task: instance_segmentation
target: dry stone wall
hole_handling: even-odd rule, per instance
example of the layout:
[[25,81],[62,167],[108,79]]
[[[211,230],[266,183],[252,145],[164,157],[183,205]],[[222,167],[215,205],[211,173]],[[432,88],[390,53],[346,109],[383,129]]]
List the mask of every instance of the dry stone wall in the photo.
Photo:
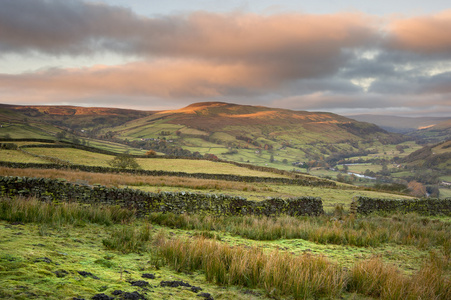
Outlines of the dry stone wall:
[[26,197],[33,196],[43,200],[58,202],[59,201],[73,201],[90,204],[97,204],[116,205],[137,210],[138,216],[144,216],[152,212],[195,213],[202,213],[216,215],[256,215],[275,216],[283,214],[295,216],[302,215],[319,215],[324,213],[321,199],[313,197],[303,197],[290,199],[272,198],[258,202],[248,200],[244,198],[224,195],[188,193],[184,192],[171,193],[173,192],[151,193],[125,188],[111,188],[103,186],[92,186],[75,184],[59,180],[39,178],[5,176],[0,178],[0,194],[6,196],[22,195]]
[[0,161],[0,166],[14,168],[28,168],[51,169],[69,169],[97,173],[124,173],[140,175],[155,176],[170,176],[218,180],[232,181],[252,183],[257,182],[282,184],[308,186],[321,186],[334,187],[336,186],[335,182],[329,181],[322,181],[306,179],[301,179],[270,177],[242,176],[239,175],[223,174],[193,173],[177,172],[173,172],[154,170],[119,169],[115,168],[94,166],[76,165],[54,164],[24,163],[6,162]]
[[383,199],[364,197],[361,196],[356,199],[357,205],[357,212],[363,214],[368,214],[374,212],[387,212],[391,213],[393,212],[408,213],[413,212],[424,215],[444,215],[451,216],[451,198],[441,199],[433,199],[429,198],[425,199]]

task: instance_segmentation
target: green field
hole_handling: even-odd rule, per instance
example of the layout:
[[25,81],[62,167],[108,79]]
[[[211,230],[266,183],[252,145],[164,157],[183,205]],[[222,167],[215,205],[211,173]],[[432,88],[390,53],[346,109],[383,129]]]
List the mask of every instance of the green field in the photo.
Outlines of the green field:
[[18,150],[0,150],[0,161],[14,162],[25,163],[47,163],[47,161],[41,158],[31,156],[31,155],[22,152]]
[[[352,199],[357,196],[406,200],[409,196],[367,190],[354,186],[340,183],[334,188],[267,183],[251,183],[170,176],[149,176],[120,173],[106,174],[68,170],[15,169],[0,167],[0,175],[65,179],[69,182],[87,185],[97,184],[156,192],[162,191],[225,194],[260,201],[272,197],[289,198],[307,196],[321,197],[326,214],[318,217],[263,217],[249,216],[219,217],[196,215],[153,214],[137,220],[129,209],[119,212],[117,207],[96,208],[85,205],[63,213],[55,210],[67,206],[24,200],[15,209],[7,210],[10,204],[21,199],[0,199],[0,299],[91,299],[97,294],[138,293],[148,299],[205,299],[199,294],[208,292],[215,299],[351,299],[355,300],[392,299],[394,291],[400,293],[398,299],[447,299],[451,295],[450,264],[451,218],[442,216],[394,215],[349,215],[349,209]],[[262,177],[283,177],[274,173],[258,171],[225,163],[201,160],[150,158],[136,158],[142,169],[174,172],[228,174]],[[46,158],[56,158],[76,164],[106,167],[113,156],[71,148],[23,148],[35,155],[41,155],[43,159],[15,150],[0,150],[0,161],[47,163]],[[289,170],[292,166],[281,162],[282,157],[295,158],[296,151],[289,149],[274,151],[275,163],[269,163],[270,153],[266,151],[257,155],[254,149],[240,149],[239,153],[224,156],[264,166],[280,165]],[[363,173],[367,168],[375,172],[381,166],[367,164],[348,166],[350,172]],[[90,145],[120,152],[125,149],[112,143],[90,141]],[[202,139],[193,139],[192,143],[210,147],[207,151],[220,155],[226,148],[214,148]],[[331,176],[339,173],[320,169],[311,171],[311,175]],[[165,287],[163,281],[182,281],[190,286]],[[292,281],[304,271],[312,275]],[[140,281],[150,285],[142,287],[131,285]],[[36,208],[30,212],[24,212],[33,202]],[[421,283],[428,287],[427,291],[416,289]],[[450,189],[441,189],[441,196],[449,194]],[[143,274],[152,274],[154,279],[142,278]],[[326,277],[331,271],[340,277]],[[377,282],[375,291],[367,288]],[[199,287],[202,291],[193,290],[191,286]],[[354,275],[363,269],[361,277]],[[21,146],[31,142],[17,142]],[[338,282],[337,289],[330,290]]]
[[[0,299],[92,299],[96,294],[112,295],[134,293],[146,299],[203,299],[200,292],[209,294],[215,299],[367,299],[392,299],[394,292],[400,293],[401,299],[447,299],[451,292],[449,258],[450,222],[449,218],[427,218],[414,215],[376,216],[352,218],[335,214],[336,220],[332,220],[332,216],[301,218],[217,218],[183,215],[154,214],[147,219],[134,219],[129,210],[114,210],[121,218],[115,217],[110,208],[92,208],[61,204],[57,214],[56,206],[29,200],[9,200],[0,198],[0,273]],[[254,233],[276,233],[281,230],[312,232],[306,239],[289,237],[272,239],[248,237]],[[333,240],[334,236],[357,235],[372,246],[355,245],[345,239]],[[330,271],[342,275],[335,277],[339,282],[337,289],[330,289],[337,283],[331,280]],[[182,280],[185,286],[171,287],[163,283]],[[9,210],[10,205],[15,205],[28,213],[21,213],[13,209]],[[300,276],[297,270],[308,270],[311,276]],[[293,280],[292,276],[299,276],[299,280],[284,286],[284,282]],[[227,269],[216,269],[212,266],[231,266]],[[360,282],[362,286],[353,286],[352,282]],[[364,275],[356,276],[361,269]],[[205,261],[203,266],[198,259]],[[419,288],[422,284],[426,289]]]

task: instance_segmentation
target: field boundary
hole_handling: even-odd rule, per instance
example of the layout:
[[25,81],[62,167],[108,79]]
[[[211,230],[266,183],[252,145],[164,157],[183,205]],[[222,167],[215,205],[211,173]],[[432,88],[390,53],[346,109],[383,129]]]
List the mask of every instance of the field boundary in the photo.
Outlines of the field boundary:
[[385,212],[392,213],[396,212],[401,213],[417,213],[423,215],[444,215],[451,216],[451,198],[441,199],[432,198],[422,199],[386,199],[374,198],[359,196],[354,203],[357,203],[357,213],[368,214],[375,212]]
[[135,175],[158,176],[170,176],[190,178],[207,179],[252,183],[270,183],[305,186],[319,186],[336,187],[336,183],[331,181],[321,181],[315,180],[286,178],[270,177],[246,176],[227,174],[192,173],[155,170],[123,169],[107,167],[76,165],[35,163],[21,163],[0,161],[0,166],[4,167],[25,169],[23,168],[52,169],[58,169],[77,170],[95,173],[126,173]]
[[251,201],[241,197],[224,195],[191,193],[183,192],[170,192],[152,193],[126,188],[107,187],[98,185],[92,186],[70,183],[63,180],[40,178],[24,177],[2,176],[0,180],[0,195],[8,197],[19,195],[25,197],[35,197],[39,199],[55,202],[64,201],[73,201],[90,204],[96,204],[115,205],[136,210],[138,216],[144,216],[154,212],[169,212],[178,214],[189,213],[219,215],[262,215],[269,216],[288,215],[292,216],[309,215],[316,216],[324,213],[321,197],[302,197],[285,199],[277,198],[270,198],[263,201]]

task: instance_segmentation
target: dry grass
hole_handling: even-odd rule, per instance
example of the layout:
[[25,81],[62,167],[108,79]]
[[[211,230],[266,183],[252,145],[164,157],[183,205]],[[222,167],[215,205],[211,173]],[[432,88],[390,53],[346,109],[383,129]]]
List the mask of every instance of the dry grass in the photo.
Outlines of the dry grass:
[[107,186],[142,186],[146,185],[153,186],[165,186],[180,187],[203,190],[204,189],[228,190],[247,191],[263,191],[264,188],[257,187],[246,183],[215,180],[177,177],[173,176],[149,176],[126,174],[112,174],[94,173],[79,171],[72,171],[49,169],[20,169],[0,167],[0,176],[15,176],[38,177],[57,179],[63,178],[70,182],[92,184],[99,184]]
[[84,206],[77,203],[69,203],[65,202],[58,204],[40,201],[34,198],[27,199],[19,198],[14,199],[0,198],[0,219],[12,222],[20,222],[27,223],[32,222],[42,224],[48,224],[54,226],[61,226],[62,224],[81,225],[86,222],[107,225],[111,225],[117,223],[131,223],[135,218],[135,211],[114,206]]
[[432,252],[428,260],[419,271],[411,275],[405,275],[397,267],[383,263],[381,259],[377,257],[358,263],[348,270],[330,262],[324,257],[305,254],[300,256],[296,256],[289,253],[274,251],[266,255],[262,249],[239,246],[232,247],[228,245],[202,238],[192,239],[168,239],[161,235],[154,241],[160,253],[177,271],[188,271],[203,270],[207,280],[220,285],[233,285],[264,289],[268,295],[276,298],[290,296],[296,299],[305,299],[334,298],[339,297],[346,291],[381,299],[429,299],[444,300],[451,299],[451,281],[446,272],[449,267],[449,257],[440,256]]
[[349,245],[363,247],[376,247],[388,243],[393,243],[401,245],[411,245],[423,250],[435,249],[439,250],[447,257],[451,257],[451,223],[445,221],[433,220],[415,215],[401,215],[390,217],[368,217],[364,218],[344,217],[340,220],[331,216],[307,217],[297,217],[283,216],[275,218],[269,217],[243,216],[217,217],[198,215],[177,215],[169,213],[151,213],[148,218],[153,223],[174,228],[193,230],[207,230],[226,231],[253,240],[302,239],[321,244]]
[[156,243],[161,255],[178,271],[185,271],[204,270],[207,280],[222,285],[235,285],[253,288],[263,288],[269,295],[278,296],[290,295],[296,299],[327,297],[331,298],[340,295],[346,282],[346,275],[341,268],[329,262],[323,257],[317,257],[308,255],[296,256],[276,251],[266,255],[260,248],[233,247],[209,240],[201,238],[193,240],[174,239],[170,240],[161,237]]
[[394,266],[384,264],[380,258],[373,258],[369,260],[358,263],[350,270],[348,286],[348,290],[369,296],[384,299],[444,299],[451,299],[451,281],[449,277],[445,275],[445,269],[449,267],[449,257],[440,257],[431,251],[430,257],[418,272],[411,276],[404,275]]

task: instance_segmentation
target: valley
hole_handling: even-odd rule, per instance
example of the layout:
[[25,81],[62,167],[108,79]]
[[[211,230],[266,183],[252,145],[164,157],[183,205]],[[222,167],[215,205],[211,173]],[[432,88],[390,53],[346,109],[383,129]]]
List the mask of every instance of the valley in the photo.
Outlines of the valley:
[[[16,188],[10,184],[0,186],[0,273],[0,297],[11,299],[360,299],[448,299],[451,295],[451,229],[449,195],[451,141],[445,140],[429,143],[386,131],[374,125],[327,113],[300,112],[214,102],[195,104],[176,111],[152,112],[66,107],[0,107],[0,178],[11,178],[19,186],[24,182],[36,180],[33,188]],[[404,203],[408,209],[423,201],[440,212],[433,210],[364,212],[360,200]],[[281,213],[295,199],[320,201],[323,214],[309,215],[299,207],[294,215]],[[122,196],[115,205],[106,205],[98,198],[82,198],[91,190],[104,191],[103,198],[113,202],[113,192]],[[65,201],[67,193],[54,190],[58,186],[83,190],[73,201]],[[185,212],[177,197],[194,201],[203,209]],[[161,203],[123,200],[136,194],[162,199]],[[137,217],[137,207],[154,207]],[[262,203],[273,203],[260,214]],[[208,213],[221,207],[223,214]]]

